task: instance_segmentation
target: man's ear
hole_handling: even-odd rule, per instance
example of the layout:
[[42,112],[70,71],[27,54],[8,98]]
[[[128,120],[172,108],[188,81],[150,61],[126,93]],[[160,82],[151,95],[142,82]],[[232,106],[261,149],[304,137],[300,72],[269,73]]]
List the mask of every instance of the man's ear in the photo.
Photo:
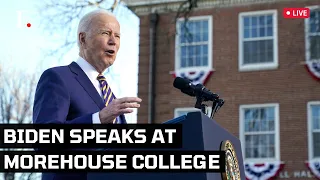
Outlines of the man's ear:
[[86,41],[85,40],[86,36],[85,32],[80,32],[78,36],[80,44],[80,46],[86,48]]

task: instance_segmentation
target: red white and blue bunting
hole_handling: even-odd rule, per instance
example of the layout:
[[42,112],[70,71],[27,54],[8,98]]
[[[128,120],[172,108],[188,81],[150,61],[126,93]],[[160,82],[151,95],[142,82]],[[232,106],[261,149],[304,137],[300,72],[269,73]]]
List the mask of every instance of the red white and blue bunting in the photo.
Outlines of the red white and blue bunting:
[[259,163],[260,164],[250,163],[245,163],[245,171],[246,179],[249,180],[271,180],[275,178],[280,172],[284,167],[284,163],[277,161],[277,162]]
[[199,84],[206,84],[207,81],[213,72],[214,71],[207,69],[209,70],[203,69],[198,69],[200,70],[193,71],[179,70],[175,70],[173,74],[174,78],[179,77],[185,78],[189,79],[194,85],[201,83]]
[[306,164],[309,169],[313,174],[316,178],[320,180],[320,160],[318,161],[312,161],[306,162]]
[[320,61],[306,61],[306,62],[305,66],[307,70],[311,75],[311,76],[317,80],[320,80]]

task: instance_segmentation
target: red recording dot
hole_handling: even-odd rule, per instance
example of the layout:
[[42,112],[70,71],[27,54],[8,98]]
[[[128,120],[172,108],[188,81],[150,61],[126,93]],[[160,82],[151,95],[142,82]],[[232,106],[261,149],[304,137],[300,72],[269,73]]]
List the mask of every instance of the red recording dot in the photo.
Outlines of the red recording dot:
[[31,27],[31,24],[29,23],[27,23],[27,27]]

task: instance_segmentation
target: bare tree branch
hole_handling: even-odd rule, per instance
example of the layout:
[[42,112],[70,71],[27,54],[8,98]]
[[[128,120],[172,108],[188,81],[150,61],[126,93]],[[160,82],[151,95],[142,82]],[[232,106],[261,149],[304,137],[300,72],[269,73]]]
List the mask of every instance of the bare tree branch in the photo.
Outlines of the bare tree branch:
[[[36,84],[36,80],[35,75],[28,75],[25,73],[17,73],[12,70],[9,70],[4,68],[0,70],[0,117],[1,121],[0,123],[5,124],[18,123],[16,124],[32,123],[32,109],[34,90]],[[4,179],[9,180],[15,180],[15,173],[11,172],[7,172],[3,174]],[[8,148],[3,151],[10,151],[14,149],[12,149]]]
[[[108,10],[114,12],[121,0],[113,0],[113,3],[111,5],[105,0],[97,0],[93,1],[87,0],[76,0],[75,4],[65,1],[60,1],[50,0],[44,3],[44,6],[39,7],[39,11],[41,15],[42,19],[42,25],[46,33],[50,36],[54,36],[58,34],[63,37],[64,41],[63,43],[59,43],[59,45],[54,47],[50,50],[45,52],[45,56],[54,56],[61,60],[65,54],[66,54],[73,48],[77,41],[76,30],[77,24],[82,14],[89,9],[96,8]],[[55,39],[58,41],[59,39]]]
[[19,124],[26,123],[30,123],[32,115],[31,110],[33,102],[33,98],[34,90],[36,84],[35,79],[35,75],[28,76],[27,74],[21,73],[14,73],[7,71],[8,72],[1,71],[0,78],[2,83],[0,87],[0,115],[2,123],[9,124],[13,121]]

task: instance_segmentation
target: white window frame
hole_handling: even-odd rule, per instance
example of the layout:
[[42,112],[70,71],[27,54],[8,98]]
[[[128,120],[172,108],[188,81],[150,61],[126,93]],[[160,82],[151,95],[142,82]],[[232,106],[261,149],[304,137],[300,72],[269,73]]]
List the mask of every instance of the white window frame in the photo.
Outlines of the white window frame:
[[212,36],[213,32],[212,23],[212,16],[196,16],[188,18],[188,21],[195,20],[208,20],[208,64],[207,66],[197,67],[192,67],[180,68],[180,59],[181,61],[180,55],[180,51],[179,44],[180,46],[179,29],[179,23],[185,20],[185,18],[178,18],[176,25],[176,29],[178,33],[176,33],[175,42],[175,69],[182,69],[186,71],[198,71],[202,69],[212,69],[212,50],[213,52],[212,43]]
[[[306,60],[304,61],[309,61],[310,59],[310,42],[308,36],[309,38],[309,24],[310,18],[306,18],[305,21],[305,54]],[[316,9],[316,8],[320,8],[320,6],[316,5],[317,6],[312,6],[306,7],[310,9],[310,11]],[[318,60],[320,60],[319,58]]]
[[308,101],[307,108],[307,113],[308,129],[308,155],[309,161],[312,160],[320,160],[319,156],[318,158],[313,158],[314,154],[313,149],[313,144],[312,127],[312,118],[311,105],[320,105],[320,101],[310,101],[309,103]]
[[[244,158],[244,162],[251,162],[256,163],[269,162],[280,161],[280,141],[279,122],[279,104],[277,103],[267,103],[265,104],[256,104],[240,105],[239,108],[239,134],[241,143],[243,158]],[[275,109],[275,157],[273,158],[245,158],[245,138],[244,134],[245,130],[244,119],[244,109],[249,108],[263,108],[266,107],[274,107]]]
[[[277,10],[264,10],[262,11],[257,11],[245,12],[239,13],[239,43],[238,41],[239,47],[239,59],[238,63],[239,71],[242,72],[249,71],[253,71],[268,70],[277,69],[279,65],[278,58],[278,15]],[[273,16],[273,48],[274,46],[273,53],[273,62],[252,64],[247,65],[243,65],[244,60],[243,57],[243,35],[244,31],[243,22],[243,17],[247,16],[256,15],[266,15],[268,14],[272,14]],[[263,37],[259,39],[262,40],[269,39],[268,37]]]

